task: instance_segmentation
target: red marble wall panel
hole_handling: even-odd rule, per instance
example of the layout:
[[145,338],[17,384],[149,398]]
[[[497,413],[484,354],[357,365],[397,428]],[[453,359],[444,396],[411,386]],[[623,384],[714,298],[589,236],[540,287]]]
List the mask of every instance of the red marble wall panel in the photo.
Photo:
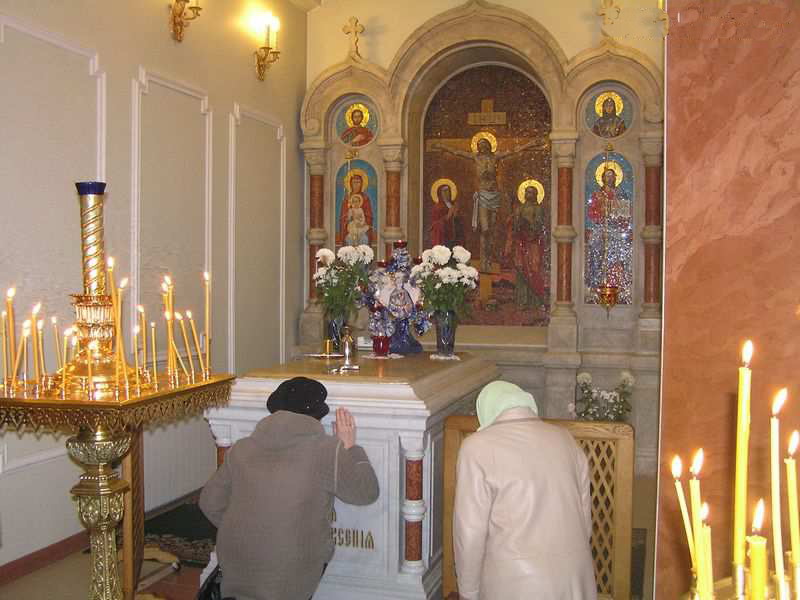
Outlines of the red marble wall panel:
[[729,575],[737,373],[741,343],[746,337],[754,340],[750,499],[751,507],[759,497],[768,498],[768,411],[774,391],[788,385],[791,398],[782,415],[783,435],[800,426],[800,318],[800,243],[797,232],[800,221],[800,40],[800,4],[786,0],[759,1],[719,0],[708,1],[670,0],[672,26],[667,46],[667,172],[665,300],[659,511],[656,598],[673,600],[689,585],[689,560],[669,469],[671,458],[678,452],[687,464],[693,451],[702,444],[707,453],[702,480],[703,493],[710,505],[714,545],[715,576]]

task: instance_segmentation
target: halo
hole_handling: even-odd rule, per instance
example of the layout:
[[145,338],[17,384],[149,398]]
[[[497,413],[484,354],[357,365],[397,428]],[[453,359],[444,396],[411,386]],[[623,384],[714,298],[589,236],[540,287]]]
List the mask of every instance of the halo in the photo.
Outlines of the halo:
[[595,113],[602,118],[603,114],[603,110],[602,108],[603,104],[608,97],[614,100],[617,116],[620,116],[624,107],[624,103],[620,94],[614,91],[606,91],[599,94],[595,101]]
[[609,161],[604,161],[599,164],[595,172],[595,179],[599,186],[603,187],[603,181],[602,177],[603,173],[607,168],[612,170],[616,173],[615,186],[619,186],[622,182],[624,178],[623,169],[617,161],[611,160]]
[[362,103],[354,103],[347,108],[345,114],[345,120],[349,128],[354,126],[352,118],[352,113],[356,110],[360,110],[363,115],[363,119],[361,125],[365,127],[369,121],[370,117],[370,112],[368,108]]
[[477,144],[480,139],[485,139],[490,142],[492,152],[496,152],[498,145],[495,135],[490,132],[486,131],[482,131],[477,133],[472,137],[471,144],[471,149],[474,154],[478,152]]
[[344,179],[344,183],[346,190],[347,188],[348,193],[352,193],[351,184],[350,182],[352,177],[355,175],[361,176],[363,183],[362,190],[368,188],[369,182],[369,177],[366,172],[362,169],[357,168],[349,171],[345,174]]
[[438,196],[438,192],[439,188],[445,185],[449,186],[451,190],[451,200],[455,203],[458,193],[458,189],[455,183],[451,179],[445,178],[440,178],[432,184],[430,192],[433,203],[437,205],[439,201]]
[[523,204],[526,203],[525,192],[527,188],[532,186],[537,189],[538,193],[537,200],[537,204],[541,204],[543,202],[545,195],[545,191],[542,183],[535,179],[527,179],[518,186],[517,195],[519,202]]

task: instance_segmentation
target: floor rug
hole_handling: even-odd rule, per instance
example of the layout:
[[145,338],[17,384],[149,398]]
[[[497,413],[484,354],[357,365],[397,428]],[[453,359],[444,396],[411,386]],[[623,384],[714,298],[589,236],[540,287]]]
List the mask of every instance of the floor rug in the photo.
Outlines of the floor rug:
[[202,567],[207,564],[216,539],[216,529],[203,514],[196,502],[190,501],[182,504],[162,514],[146,520],[144,529],[145,535],[145,545],[154,545],[164,551],[169,552],[177,556],[183,564]]

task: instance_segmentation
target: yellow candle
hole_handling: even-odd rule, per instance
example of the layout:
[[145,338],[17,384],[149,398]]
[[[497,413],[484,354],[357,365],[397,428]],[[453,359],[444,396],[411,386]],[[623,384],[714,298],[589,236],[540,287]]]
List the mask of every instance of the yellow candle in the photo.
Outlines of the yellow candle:
[[3,372],[3,385],[7,385],[8,371],[8,363],[7,340],[7,311],[2,311],[2,328],[1,332],[2,338],[2,350]]
[[95,353],[98,347],[98,340],[94,340],[88,344],[87,365],[87,391],[89,400],[93,399],[93,363],[95,359]]
[[711,530],[710,526],[706,524],[709,514],[709,508],[707,503],[703,503],[701,509],[701,532],[703,549],[704,579],[705,588],[703,596],[709,600],[713,600],[714,594],[713,559],[712,558],[712,545]]
[[749,587],[748,600],[766,600],[767,582],[767,553],[766,551],[767,541],[765,537],[758,535],[763,523],[764,513],[764,500],[760,499],[755,510],[753,525],[753,534],[747,538],[747,542],[749,550],[749,561],[750,583]]
[[13,355],[14,349],[16,346],[14,313],[13,300],[17,290],[13,287],[7,290],[6,295],[6,308],[8,315],[8,344],[10,356]]
[[753,344],[749,339],[744,345],[742,352],[742,358],[743,366],[739,368],[738,395],[738,408],[735,469],[733,546],[733,565],[743,565],[745,561],[745,544],[749,447],[751,372],[749,366],[753,353]]
[[139,314],[140,320],[140,329],[142,336],[142,342],[141,346],[142,350],[142,366],[146,371],[147,367],[147,331],[146,326],[145,311],[143,305],[138,305],[137,310]]
[[702,447],[695,453],[690,471],[692,473],[692,477],[689,482],[690,490],[690,499],[692,518],[692,530],[694,534],[694,539],[697,564],[697,581],[699,589],[704,589],[705,581],[705,570],[703,561],[701,559],[702,540],[701,529],[701,502],[700,483],[698,478],[703,462],[704,455]]
[[61,369],[63,365],[61,360],[62,356],[59,347],[59,334],[57,324],[58,318],[54,316],[50,318],[53,331],[54,338],[54,346],[56,358],[56,369],[57,371]]
[[134,356],[135,378],[135,384],[138,388],[140,384],[139,375],[139,352],[138,339],[140,328],[137,324],[134,328]]
[[781,600],[785,599],[784,583],[785,577],[782,537],[780,484],[779,451],[779,420],[777,416],[787,398],[788,390],[784,387],[776,395],[772,407],[772,416],[770,420],[770,429],[771,433],[770,440],[771,444],[770,449],[771,495],[773,548],[776,582],[780,591],[776,596]]
[[17,375],[21,358],[24,351],[24,337],[25,327],[23,323],[23,337],[20,341],[16,353],[13,367],[12,378],[12,387],[16,386],[17,379]]
[[173,347],[174,345],[172,340],[171,331],[172,313],[169,311],[165,311],[165,316],[167,340],[167,365],[168,377],[172,376],[175,370],[172,366],[174,360],[173,351]]
[[172,347],[174,355],[179,363],[182,370],[187,378],[189,378],[189,373],[182,359],[179,354],[177,347],[173,339],[172,343]]
[[157,379],[158,375],[157,370],[156,338],[156,326],[155,322],[150,322],[151,330],[151,346],[152,364],[153,382],[157,390]]
[[47,372],[46,369],[46,364],[44,356],[44,348],[43,337],[44,321],[40,319],[37,324],[37,331],[39,354],[40,368],[40,372],[41,378],[44,378]]
[[790,530],[791,552],[791,559],[792,567],[798,567],[800,563],[800,516],[798,512],[797,480],[796,463],[794,456],[800,441],[800,433],[796,429],[792,434],[790,439],[788,451],[789,457],[784,461],[786,466],[788,503]]
[[190,347],[187,332],[183,318],[182,313],[176,313],[175,316],[179,323],[181,330],[188,362],[189,362],[192,383],[195,379],[195,371]]
[[66,396],[67,378],[68,378],[67,371],[67,354],[69,337],[72,332],[72,328],[68,328],[68,329],[64,331],[63,343],[62,368],[61,370],[62,374],[61,389],[62,387],[62,395]]
[[38,314],[41,308],[41,301],[33,307],[31,315],[32,315],[31,321],[32,327],[32,357],[34,369],[34,378],[37,383],[40,379],[40,366],[38,336],[37,328],[38,324]]
[[210,290],[211,282],[210,273],[206,271],[204,274],[204,287],[205,329],[205,334],[206,354],[205,363],[207,371],[210,373],[211,369],[211,304]]
[[29,326],[30,321],[23,322],[29,325],[27,327],[23,325],[23,387],[27,384],[28,378],[28,342],[31,332],[30,324]]
[[203,353],[201,352],[198,335],[196,329],[195,323],[193,320],[191,311],[187,310],[186,315],[189,321],[193,339],[199,363],[200,363],[201,374],[204,378],[206,371],[206,369],[203,358]]
[[126,286],[127,288],[128,279],[124,278],[120,283],[120,285],[117,291],[117,314],[116,318],[118,339],[117,338],[118,360],[120,361],[126,387],[129,385],[127,360],[125,354],[124,340],[122,326],[122,313],[123,297]]
[[664,0],[658,0],[658,6],[659,10],[664,10]]
[[682,473],[682,463],[680,457],[676,455],[672,462],[672,474],[675,480],[675,486],[684,527],[691,558],[692,568],[696,571],[697,567],[695,550],[691,524],[683,488],[680,480]]
[[75,332],[75,328],[73,328],[73,335],[71,339],[71,359],[74,361],[76,357],[77,349],[79,338]]

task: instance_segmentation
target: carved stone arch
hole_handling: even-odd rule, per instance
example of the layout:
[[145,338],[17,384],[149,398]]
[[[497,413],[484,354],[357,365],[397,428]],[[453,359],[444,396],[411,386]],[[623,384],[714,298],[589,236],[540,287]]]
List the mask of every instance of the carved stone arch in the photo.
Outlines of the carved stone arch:
[[570,62],[567,72],[565,95],[571,102],[570,112],[577,120],[579,105],[590,88],[602,81],[616,81],[630,89],[636,96],[641,106],[643,130],[661,129],[664,117],[663,96],[663,73],[651,59],[636,49],[619,44],[611,38],[605,38],[599,46],[579,53]]
[[552,106],[554,127],[560,123],[560,110],[568,61],[562,48],[546,28],[526,14],[481,0],[471,0],[465,4],[435,16],[412,33],[394,57],[389,69],[389,94],[395,101],[396,116],[402,124],[401,135],[408,140],[410,104],[420,95],[420,83],[432,79],[432,73],[447,63],[450,67],[483,62],[506,62],[531,75],[544,91]]

